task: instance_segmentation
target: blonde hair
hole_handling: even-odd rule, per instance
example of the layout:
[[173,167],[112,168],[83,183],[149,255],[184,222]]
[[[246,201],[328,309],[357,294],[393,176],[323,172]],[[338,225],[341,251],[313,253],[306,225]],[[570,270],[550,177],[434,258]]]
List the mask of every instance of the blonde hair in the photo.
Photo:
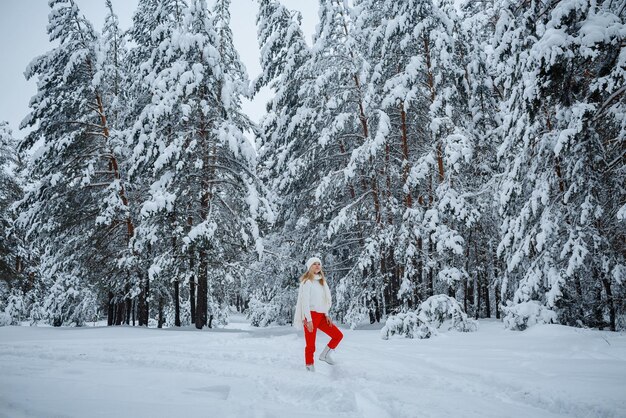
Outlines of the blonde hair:
[[[314,280],[314,278],[315,274],[308,270],[300,277],[300,282],[303,283],[308,280]],[[320,272],[321,277],[320,284],[323,285],[325,284],[325,275],[322,269]]]

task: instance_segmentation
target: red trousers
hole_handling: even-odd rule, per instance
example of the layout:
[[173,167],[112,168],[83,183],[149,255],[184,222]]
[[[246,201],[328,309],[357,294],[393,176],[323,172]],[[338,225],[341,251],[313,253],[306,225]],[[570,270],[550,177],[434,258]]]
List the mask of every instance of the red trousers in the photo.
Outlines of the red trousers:
[[325,314],[313,311],[311,311],[313,331],[309,332],[305,324],[304,328],[304,332],[306,344],[305,351],[305,364],[308,365],[314,364],[314,358],[316,334],[318,329],[327,334],[331,339],[327,346],[331,349],[335,349],[342,339],[344,334],[334,324],[330,325],[327,322]]

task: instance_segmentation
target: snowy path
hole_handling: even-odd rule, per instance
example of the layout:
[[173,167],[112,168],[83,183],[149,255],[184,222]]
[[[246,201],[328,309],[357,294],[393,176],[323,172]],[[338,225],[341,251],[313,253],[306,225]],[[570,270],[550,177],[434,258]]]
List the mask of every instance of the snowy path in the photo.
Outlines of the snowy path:
[[[469,334],[448,333],[429,340],[381,339],[377,330],[344,330],[345,338],[335,356],[340,364],[333,367],[318,362],[316,374],[305,372],[302,363],[303,337],[288,327],[253,329],[236,316],[226,329],[208,331],[143,329],[124,327],[67,329],[12,327],[0,327],[0,417],[290,417],[599,417],[626,417],[626,334],[582,330],[558,326],[538,326],[523,333],[505,331],[498,322],[482,321],[478,332]],[[324,335],[318,338],[319,350],[328,341]]]

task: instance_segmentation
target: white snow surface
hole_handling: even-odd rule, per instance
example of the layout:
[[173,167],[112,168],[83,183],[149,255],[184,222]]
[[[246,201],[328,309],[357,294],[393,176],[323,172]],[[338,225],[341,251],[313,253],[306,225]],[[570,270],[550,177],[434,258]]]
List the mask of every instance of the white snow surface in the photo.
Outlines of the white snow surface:
[[[355,330],[344,329],[344,339],[335,353],[336,366],[316,361],[316,373],[309,373],[304,370],[302,333],[285,326],[253,328],[240,316],[234,316],[226,328],[198,331],[192,328],[174,329],[149,329],[133,327],[86,327],[80,328],[0,327],[0,417],[344,417],[626,417],[626,334],[579,329],[555,325],[537,325],[523,332],[507,331],[498,320],[483,320],[475,333],[448,332],[426,340],[398,338],[382,341],[378,327],[365,326]],[[328,339],[324,334],[318,334],[316,359]]]

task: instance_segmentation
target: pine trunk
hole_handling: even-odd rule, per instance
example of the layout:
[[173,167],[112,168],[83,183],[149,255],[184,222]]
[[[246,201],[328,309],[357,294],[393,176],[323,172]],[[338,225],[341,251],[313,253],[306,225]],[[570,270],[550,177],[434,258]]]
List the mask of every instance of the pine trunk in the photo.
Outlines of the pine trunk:
[[430,54],[430,41],[428,36],[424,36],[424,53],[426,64],[427,72],[426,77],[427,75],[427,84],[431,94],[430,100],[432,104],[435,100],[434,76],[433,76],[431,59]]
[[[417,258],[418,256],[417,264],[417,271],[418,276],[416,280],[419,285],[419,291],[421,292],[423,286],[424,276],[424,267],[422,250],[423,244],[423,240],[421,236],[417,239]],[[416,300],[421,300],[422,293],[416,294]],[[418,289],[416,285],[416,292]]]
[[178,280],[174,280],[174,295],[175,313],[174,324],[177,328],[181,326],[180,313],[180,284]]
[[443,163],[442,144],[440,140],[437,145],[437,161],[438,165],[439,181],[441,184],[444,180],[444,165]]
[[[189,253],[189,271],[191,272],[191,276],[189,280],[190,315],[191,323],[194,324],[195,322],[196,308],[196,282],[197,274],[195,270],[195,255],[193,249],[190,248]],[[191,228],[193,222],[191,217],[188,218],[188,223]]]
[[193,324],[195,323],[196,307],[196,277],[194,277],[190,280],[189,284],[190,290],[190,299],[191,323]]
[[[593,309],[594,322],[593,326],[597,327],[601,330],[605,329],[605,324],[604,317],[603,313],[604,303],[602,295],[602,284],[598,283],[594,287],[595,299],[595,303]],[[597,277],[601,274],[596,268],[593,271],[594,276]]]
[[379,197],[378,183],[377,182],[375,173],[373,173],[371,177],[371,189],[373,193],[373,198],[375,218],[376,224],[380,224],[382,220],[381,211],[381,207]]
[[614,303],[611,286],[609,279],[605,278],[602,279],[602,283],[604,287],[605,291],[607,295],[607,305],[609,310],[610,328],[611,331],[616,331],[616,315]]
[[[215,142],[210,144],[209,128],[202,114],[200,117],[199,133],[202,144],[203,177],[201,181],[200,210],[200,222],[207,221],[209,213],[209,205],[212,194],[211,185],[210,181],[214,179],[215,175],[214,169],[217,152]],[[198,281],[196,291],[196,306],[195,325],[197,329],[201,329],[207,325],[208,301],[208,263],[207,242],[201,242],[199,252],[199,261]],[[221,95],[222,89],[218,87],[217,91],[218,99],[218,103],[222,103],[222,99]],[[200,96],[204,96],[206,93],[203,89]]]
[[162,295],[160,298],[159,296],[158,311],[158,323],[157,328],[162,328],[165,321],[164,316],[164,301]]
[[[557,175],[559,185],[559,189],[562,195],[565,191],[565,184],[564,180],[562,176],[561,169],[560,158],[556,155],[554,164],[555,171]],[[553,130],[550,116],[548,111],[546,108],[546,124],[548,132]]]
[[125,311],[124,324],[129,325],[130,323],[130,317],[132,309],[132,301],[129,297],[125,298]]
[[468,310],[468,304],[469,284],[468,286],[469,279],[465,279],[467,280],[464,280],[463,288],[464,296],[464,303],[463,301],[464,310],[467,314]]
[[199,267],[197,291],[196,316],[195,323],[196,329],[202,329],[207,323],[208,284],[207,269],[207,254],[205,250],[200,250],[199,255]]
[[[434,266],[429,266],[428,279],[428,295],[429,297],[434,295]],[[433,255],[433,242],[431,238],[429,236],[429,255]]]
[[494,289],[495,303],[495,307],[496,319],[500,319],[501,318],[500,311],[500,301],[501,303],[500,296],[500,290],[497,288]]
[[[426,61],[427,74],[427,84],[429,88],[431,95],[430,99],[433,104],[436,96],[435,90],[433,72],[432,69],[432,64],[430,54],[430,40],[428,36],[425,36],[423,40],[424,42],[424,53]],[[444,169],[442,149],[442,142],[438,140],[436,150],[437,156],[437,160],[439,179],[439,183],[442,183],[444,179]]]
[[[471,237],[471,228],[468,232],[468,237],[466,242],[465,255],[464,267],[466,272],[469,272],[469,260],[470,244],[472,236]],[[470,289],[469,282],[470,278],[469,277],[465,280],[464,293],[464,309],[467,314],[468,312],[468,307],[469,293]]]
[[123,321],[124,315],[124,311],[125,303],[122,301],[118,301],[120,302],[116,302],[115,324],[117,326],[121,325]]
[[110,290],[108,293],[108,300],[107,321],[107,325],[111,327],[114,323],[114,304],[113,299],[114,295]]
[[500,313],[501,291],[501,281],[499,278],[499,266],[498,268],[499,263],[496,251],[494,248],[492,248],[493,262],[494,287],[495,307],[496,319],[500,319]]
[[485,315],[486,319],[491,317],[490,296],[490,292],[489,287],[487,282],[483,282],[484,299],[485,305]]
[[386,200],[387,205],[386,210],[388,222],[389,225],[393,225],[393,214],[392,209],[393,205],[392,196],[392,184],[390,172],[390,148],[389,144],[385,144],[385,167],[382,174],[386,177]]
[[480,315],[481,305],[481,295],[482,293],[480,287],[480,279],[477,274],[475,274],[474,279],[474,288],[476,305],[475,306],[475,319],[479,319]]
[[[118,161],[113,149],[109,143],[110,133],[106,113],[104,107],[102,97],[97,93],[95,95],[97,113],[100,119],[103,135],[109,156],[109,166],[113,174],[114,179],[119,181],[119,186],[118,195],[126,211],[125,218],[126,228],[126,246],[130,243],[134,235],[135,226],[130,216],[129,205],[129,200],[120,173]],[[116,312],[120,317],[115,319],[118,326],[123,321],[124,305],[121,312]],[[91,60],[87,62],[90,72],[92,71],[92,67]],[[125,302],[127,313],[128,311],[128,302]],[[128,324],[128,313],[125,315]]]
[[[479,270],[474,270],[474,299],[476,303],[475,306],[475,319],[479,318],[481,314],[482,290],[482,278]],[[472,238],[472,231],[470,228],[469,233],[466,256],[466,271],[470,272],[470,258],[469,243]],[[478,244],[478,240],[474,239],[472,243],[474,248],[474,260],[479,260],[477,244]]]
[[149,295],[149,279],[146,274],[145,280],[141,284],[141,289],[138,298],[138,326],[148,326],[149,314],[148,293]]

